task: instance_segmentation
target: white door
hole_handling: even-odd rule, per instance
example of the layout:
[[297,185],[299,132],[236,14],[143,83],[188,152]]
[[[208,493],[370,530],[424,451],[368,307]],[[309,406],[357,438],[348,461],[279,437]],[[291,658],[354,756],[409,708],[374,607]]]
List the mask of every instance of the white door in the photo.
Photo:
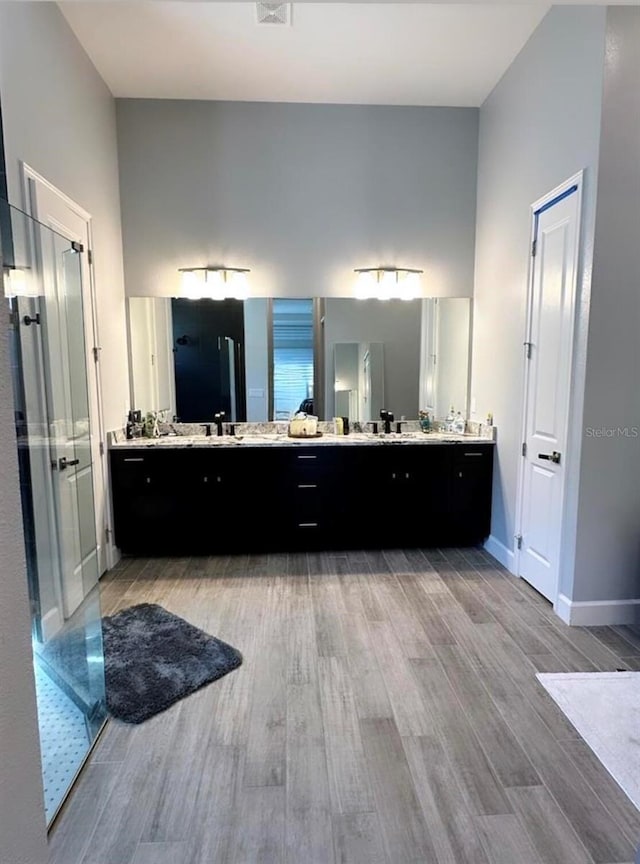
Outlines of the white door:
[[93,473],[85,353],[83,335],[83,318],[80,255],[62,235],[50,233],[42,236],[41,250],[44,291],[44,310],[43,333],[45,339],[47,400],[49,419],[49,450],[59,547],[64,618],[69,618],[97,583],[99,576],[94,507]]
[[[80,244],[85,252],[79,256],[81,294],[78,298],[81,316],[74,326],[72,340],[76,348],[82,344],[88,391],[88,413],[93,503],[86,502],[83,512],[94,514],[97,543],[97,565],[100,576],[108,567],[107,554],[108,509],[106,495],[106,469],[104,449],[104,433],[102,425],[99,361],[99,351],[93,352],[99,344],[88,253],[90,238],[90,217],[26,166],[25,171],[28,210],[37,220],[69,240]],[[89,487],[88,481],[85,485],[87,491]]]
[[521,477],[519,574],[550,601],[555,602],[558,593],[560,552],[561,548],[567,435],[572,358],[579,234],[580,188],[579,183],[573,183],[533,208],[534,221],[530,299],[525,350],[528,358],[526,371],[523,463]]

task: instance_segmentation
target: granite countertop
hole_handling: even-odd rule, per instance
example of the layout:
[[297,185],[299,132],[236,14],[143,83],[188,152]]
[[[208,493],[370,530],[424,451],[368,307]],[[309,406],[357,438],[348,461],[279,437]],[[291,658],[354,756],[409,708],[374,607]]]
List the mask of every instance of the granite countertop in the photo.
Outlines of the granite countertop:
[[439,432],[424,433],[420,432],[411,432],[379,434],[355,432],[348,435],[338,435],[326,433],[316,438],[291,438],[281,433],[261,433],[240,435],[208,436],[169,435],[158,438],[139,438],[111,441],[111,449],[160,449],[260,447],[268,447],[325,446],[329,445],[348,446],[364,445],[369,446],[433,445],[438,444],[464,445],[473,444],[494,444],[494,438],[466,433],[458,434]]

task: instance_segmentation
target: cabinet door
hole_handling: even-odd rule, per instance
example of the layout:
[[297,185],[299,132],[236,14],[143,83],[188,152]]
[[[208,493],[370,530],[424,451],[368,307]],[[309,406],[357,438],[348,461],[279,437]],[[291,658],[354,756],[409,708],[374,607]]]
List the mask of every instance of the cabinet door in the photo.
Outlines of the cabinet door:
[[446,506],[446,496],[444,491],[446,487],[447,463],[449,454],[445,447],[434,445],[423,445],[413,446],[401,445],[395,458],[396,462],[395,480],[398,490],[396,497],[398,506],[394,510],[394,528],[397,541],[400,545],[430,546],[440,542],[441,527]]
[[491,513],[493,451],[491,446],[479,445],[460,450],[456,449],[450,472],[449,491],[448,522],[446,528],[447,541],[452,544],[469,545],[483,542],[490,533]]
[[361,499],[360,531],[363,546],[431,545],[437,543],[446,505],[447,450],[437,445],[379,445],[360,448],[362,452],[358,455]]
[[124,553],[157,554],[171,551],[179,529],[181,513],[175,490],[178,478],[175,459],[170,458],[173,454],[133,450],[112,452],[112,483],[113,487],[115,542]]
[[264,548],[264,540],[267,535],[269,520],[264,517],[270,511],[271,467],[273,461],[268,453],[252,449],[231,448],[201,449],[185,452],[181,471],[184,512],[190,514],[183,531],[189,554],[212,554],[224,552],[245,552]]

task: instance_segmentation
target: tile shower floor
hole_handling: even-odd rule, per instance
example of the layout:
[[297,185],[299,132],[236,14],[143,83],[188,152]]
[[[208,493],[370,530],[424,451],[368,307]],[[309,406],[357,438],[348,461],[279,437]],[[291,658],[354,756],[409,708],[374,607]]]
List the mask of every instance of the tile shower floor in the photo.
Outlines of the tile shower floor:
[[55,814],[86,754],[89,742],[83,713],[49,677],[36,660],[35,668],[36,691],[41,749],[41,753],[46,819],[48,824]]

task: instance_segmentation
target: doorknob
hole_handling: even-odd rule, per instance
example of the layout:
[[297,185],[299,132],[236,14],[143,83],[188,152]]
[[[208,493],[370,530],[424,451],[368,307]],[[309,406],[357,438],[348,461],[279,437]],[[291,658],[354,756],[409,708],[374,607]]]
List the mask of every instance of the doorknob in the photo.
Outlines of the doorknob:
[[55,461],[55,459],[52,463],[52,468],[62,471],[69,467],[77,465],[81,462],[79,459],[68,460],[66,457],[62,457]]
[[541,454],[543,453],[538,454],[538,458],[542,460],[550,461],[556,464],[560,464],[561,460],[561,453],[557,451],[554,451],[550,454]]

